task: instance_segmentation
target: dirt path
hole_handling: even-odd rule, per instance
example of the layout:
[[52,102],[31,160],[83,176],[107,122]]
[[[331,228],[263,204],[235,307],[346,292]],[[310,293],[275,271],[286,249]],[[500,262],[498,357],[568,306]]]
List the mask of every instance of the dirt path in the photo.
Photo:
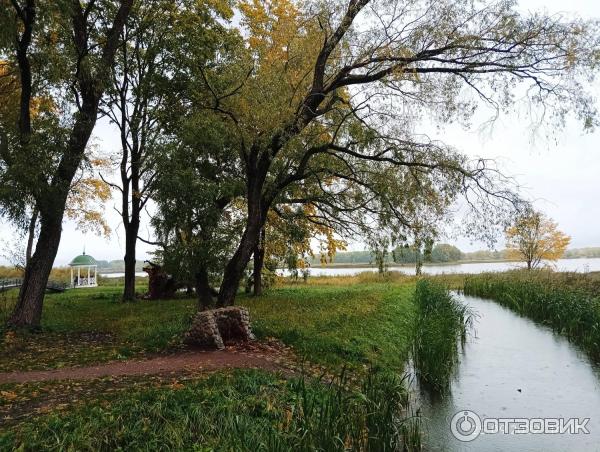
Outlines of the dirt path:
[[143,360],[134,360],[110,362],[86,367],[75,367],[52,370],[14,372],[0,373],[0,384],[11,383],[21,383],[57,380],[86,380],[110,376],[123,376],[152,375],[180,371],[207,371],[231,368],[258,368],[275,371],[275,370],[286,371],[286,367],[281,364],[283,357],[278,351],[273,349],[252,347],[251,349],[241,349],[231,348],[221,351],[190,350],[171,355],[167,355]]

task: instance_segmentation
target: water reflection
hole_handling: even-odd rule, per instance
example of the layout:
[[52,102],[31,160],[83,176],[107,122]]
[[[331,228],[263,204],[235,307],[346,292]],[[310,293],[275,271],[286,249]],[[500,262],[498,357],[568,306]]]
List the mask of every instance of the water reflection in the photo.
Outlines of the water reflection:
[[[474,334],[468,340],[449,394],[443,397],[420,395],[427,431],[426,441],[427,450],[444,451],[460,451],[464,450],[485,451],[600,451],[600,374],[583,353],[565,339],[493,302],[473,297],[461,296],[462,300],[479,314]],[[516,435],[482,435],[471,442],[460,442],[453,437],[449,428],[452,417],[461,410],[471,410],[483,418],[590,418],[588,425],[590,435],[544,435],[538,434]]]

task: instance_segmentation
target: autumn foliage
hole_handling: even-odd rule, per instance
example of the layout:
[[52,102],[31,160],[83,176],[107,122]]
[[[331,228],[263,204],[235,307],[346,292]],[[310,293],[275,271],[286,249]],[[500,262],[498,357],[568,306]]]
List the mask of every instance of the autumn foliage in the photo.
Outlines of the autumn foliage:
[[571,238],[567,235],[557,229],[557,223],[540,212],[530,212],[516,219],[513,225],[507,229],[506,234],[508,257],[526,262],[529,270],[537,267],[544,261],[555,261],[561,258],[570,242]]

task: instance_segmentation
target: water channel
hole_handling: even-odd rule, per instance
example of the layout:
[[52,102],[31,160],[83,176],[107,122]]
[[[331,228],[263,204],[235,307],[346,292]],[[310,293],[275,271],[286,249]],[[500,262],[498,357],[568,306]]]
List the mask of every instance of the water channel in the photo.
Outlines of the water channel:
[[[420,394],[426,430],[426,450],[441,451],[600,451],[600,370],[574,345],[564,338],[492,301],[468,296],[456,295],[479,315],[469,339],[468,339],[449,394],[441,398]],[[465,410],[475,413],[487,427],[481,427],[493,432],[495,424],[500,430],[510,422],[510,428],[523,432],[527,429],[541,431],[540,421],[512,422],[504,419],[550,418],[576,418],[582,423],[589,418],[585,426],[590,433],[568,434],[515,433],[511,434],[480,434],[473,441],[463,442],[455,438],[450,428],[452,418],[459,412],[458,420],[464,440],[477,424],[472,413],[465,414]],[[556,421],[547,421],[551,432],[557,430]],[[494,418],[502,419],[496,424]]]

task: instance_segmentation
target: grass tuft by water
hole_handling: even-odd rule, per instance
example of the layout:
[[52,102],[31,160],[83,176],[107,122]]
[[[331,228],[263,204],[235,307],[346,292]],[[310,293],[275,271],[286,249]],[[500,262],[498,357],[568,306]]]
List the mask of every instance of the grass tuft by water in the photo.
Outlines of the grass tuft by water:
[[422,280],[417,283],[414,297],[417,308],[417,315],[413,334],[411,358],[420,384],[436,392],[442,393],[448,390],[458,362],[461,346],[466,339],[467,333],[473,322],[474,314],[464,305],[454,298],[445,286],[429,280]]

